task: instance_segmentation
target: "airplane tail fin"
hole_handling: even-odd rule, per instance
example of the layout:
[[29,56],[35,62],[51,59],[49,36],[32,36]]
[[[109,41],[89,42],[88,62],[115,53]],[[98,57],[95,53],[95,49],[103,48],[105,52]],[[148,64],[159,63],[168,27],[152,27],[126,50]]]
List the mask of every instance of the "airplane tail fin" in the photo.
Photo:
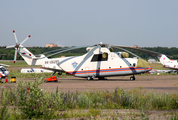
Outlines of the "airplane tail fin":
[[166,55],[162,54],[161,56],[158,56],[158,58],[161,64],[166,65],[164,64],[170,62],[170,60]]

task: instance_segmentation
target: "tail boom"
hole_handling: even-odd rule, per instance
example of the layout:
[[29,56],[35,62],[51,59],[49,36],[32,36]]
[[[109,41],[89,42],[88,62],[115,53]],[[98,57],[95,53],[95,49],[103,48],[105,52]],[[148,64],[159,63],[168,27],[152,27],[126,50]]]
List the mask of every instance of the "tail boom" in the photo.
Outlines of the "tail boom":
[[[26,62],[28,65],[43,65],[44,64],[46,59],[49,59],[43,55],[41,55],[37,57],[30,52],[29,50],[24,47],[22,49],[21,47],[18,51],[19,53]],[[42,58],[44,59],[39,59]]]

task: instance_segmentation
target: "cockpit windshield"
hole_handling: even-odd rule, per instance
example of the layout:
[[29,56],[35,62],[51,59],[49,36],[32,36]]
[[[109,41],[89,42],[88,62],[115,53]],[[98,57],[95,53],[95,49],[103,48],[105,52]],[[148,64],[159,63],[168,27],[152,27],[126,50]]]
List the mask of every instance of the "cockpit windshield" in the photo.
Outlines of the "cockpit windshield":
[[0,71],[7,71],[7,69],[3,67],[1,69],[0,67]]

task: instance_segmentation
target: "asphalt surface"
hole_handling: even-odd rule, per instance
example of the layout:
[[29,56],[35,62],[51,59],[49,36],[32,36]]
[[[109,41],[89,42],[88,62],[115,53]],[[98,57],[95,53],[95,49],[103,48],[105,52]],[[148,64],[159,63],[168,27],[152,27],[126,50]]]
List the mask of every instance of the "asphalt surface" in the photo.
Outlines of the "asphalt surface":
[[116,89],[116,87],[119,88],[123,88],[129,90],[136,89],[140,89],[148,91],[152,91],[160,93],[173,93],[178,92],[178,75],[167,75],[155,76],[157,75],[151,76],[143,76],[139,75],[141,76],[136,76],[136,80],[134,81],[130,81],[130,76],[111,77],[108,77],[107,80],[99,80],[96,78],[93,80],[88,81],[86,78],[82,78],[72,77],[72,76],[64,78],[58,77],[58,82],[51,82],[43,83],[41,87],[43,88],[41,89],[52,90],[59,89],[62,91],[86,91],[94,91],[103,90],[112,91]]
[[[136,80],[134,81],[130,81],[130,76],[109,77],[107,77],[107,80],[99,80],[96,78],[93,80],[88,81],[86,78],[80,78],[71,76],[65,77],[63,77],[57,76],[58,82],[47,82],[42,83],[41,88],[41,89],[46,90],[50,90],[50,91],[58,89],[65,92],[68,91],[76,92],[77,91],[98,91],[102,90],[113,91],[117,88],[122,88],[128,90],[136,89],[140,89],[148,92],[151,91],[153,91],[159,93],[177,93],[178,91],[178,75],[161,75],[159,76],[155,75],[151,75],[145,76],[139,75],[134,77],[136,77]],[[27,81],[31,81],[31,82],[35,81],[35,78],[26,78],[23,80]],[[13,86],[17,83],[7,83],[3,85],[5,86]],[[17,78],[16,79],[17,81],[21,81]]]

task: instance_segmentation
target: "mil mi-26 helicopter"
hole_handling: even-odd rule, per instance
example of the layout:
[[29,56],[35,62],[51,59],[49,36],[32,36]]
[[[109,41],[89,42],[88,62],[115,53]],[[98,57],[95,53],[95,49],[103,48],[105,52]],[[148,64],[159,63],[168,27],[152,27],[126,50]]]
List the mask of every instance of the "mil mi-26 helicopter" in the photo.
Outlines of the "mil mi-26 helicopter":
[[[7,48],[15,48],[15,52],[14,61],[15,64],[17,53],[17,52],[21,55],[28,65],[42,65],[42,67],[41,68],[49,70],[53,70],[55,72],[64,72],[70,75],[72,75],[78,77],[87,78],[87,80],[92,80],[95,78],[99,78],[97,79],[102,80],[106,79],[105,77],[115,76],[119,76],[132,75],[129,80],[135,80],[135,74],[139,74],[147,72],[151,70],[152,69],[147,62],[135,54],[127,50],[122,48],[122,46],[104,44],[100,43],[95,45],[91,47],[83,46],[82,47],[86,47],[87,53],[83,55],[79,56],[66,57],[52,58],[47,58],[50,56],[44,56],[46,55],[42,54],[36,56],[32,54],[29,50],[22,45],[29,37],[30,39],[30,35],[25,38],[19,45],[18,43],[15,31],[13,31],[15,40],[16,41],[16,45],[4,47]],[[61,51],[57,50],[55,50],[56,53],[50,55],[55,55],[66,51],[76,49],[81,47],[72,47],[68,49],[62,49]],[[120,49],[125,52],[114,52],[113,53],[112,48],[116,48]],[[129,58],[129,53],[136,57],[133,58]]]

